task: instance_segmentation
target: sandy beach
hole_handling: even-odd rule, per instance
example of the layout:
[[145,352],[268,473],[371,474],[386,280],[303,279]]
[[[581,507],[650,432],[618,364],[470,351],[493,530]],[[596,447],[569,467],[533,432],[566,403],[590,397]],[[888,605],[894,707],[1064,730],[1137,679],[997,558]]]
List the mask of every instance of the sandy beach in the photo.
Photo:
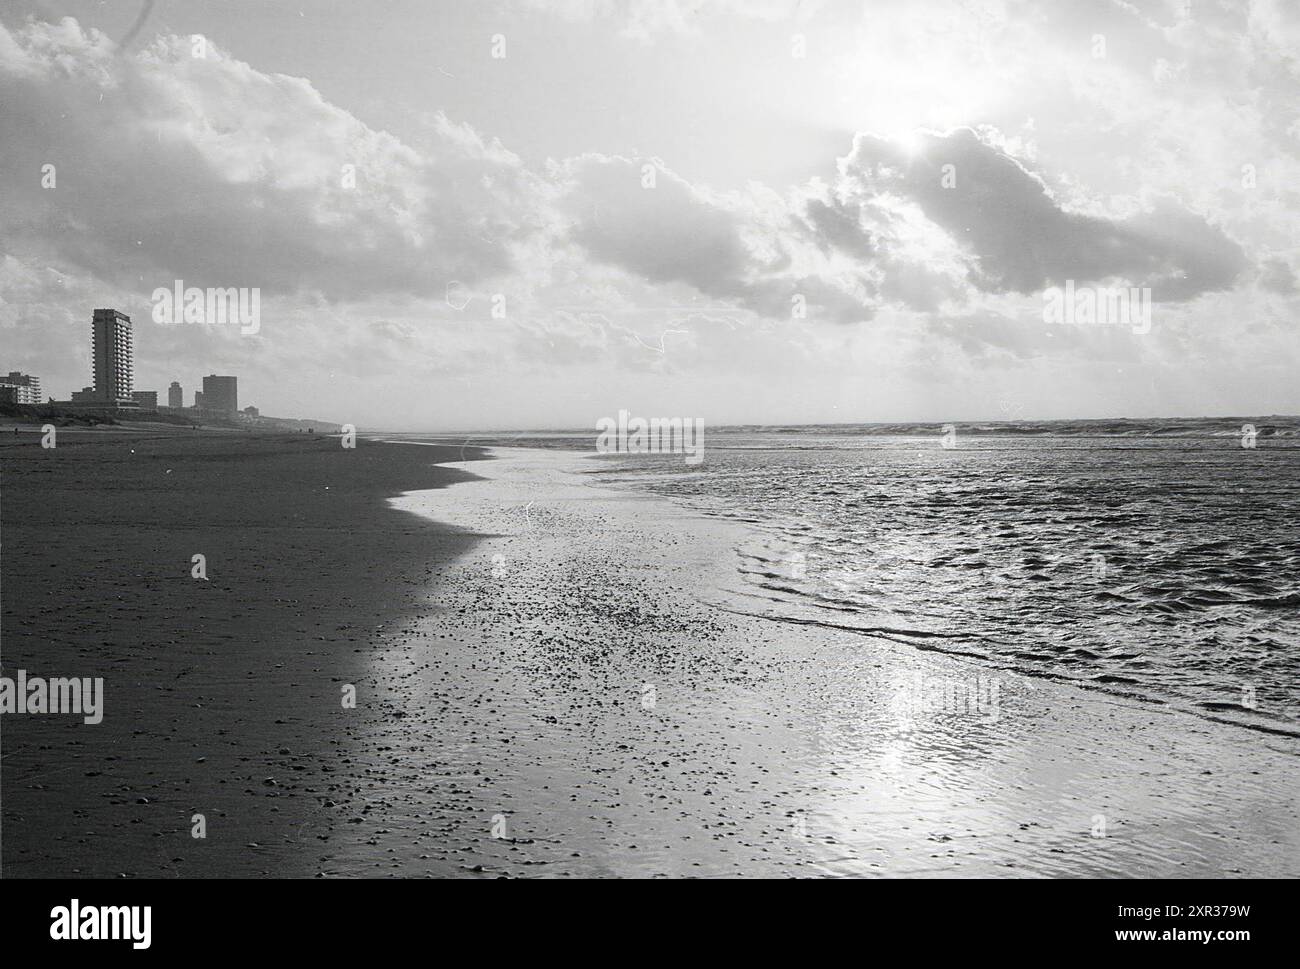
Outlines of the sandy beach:
[[[734,554],[745,526],[697,515],[667,500],[612,488],[584,473],[600,465],[588,455],[505,448],[474,464],[475,450],[363,441],[350,453],[330,439],[114,434],[43,452],[29,443],[3,450],[3,667],[106,677],[106,720],[96,727],[57,718],[5,717],[3,732],[4,875],[534,876],[1294,876],[1300,872],[1295,742],[1061,684],[1003,673],[866,635],[757,618],[737,585]],[[210,582],[190,579],[190,554],[207,553]],[[193,814],[206,814],[207,839],[190,837]],[[357,709],[340,708],[344,684],[356,685]],[[962,689],[985,702],[953,705]]]
[[[384,499],[407,489],[434,487],[469,476],[431,463],[454,453],[407,446],[341,448],[338,439],[303,434],[270,436],[138,426],[96,430],[60,429],[57,448],[41,449],[39,428],[0,438],[0,495],[3,523],[3,640],[0,651],[4,675],[104,677],[104,722],[88,726],[77,717],[8,715],[0,719],[3,876],[233,876],[300,871],[303,850],[334,816],[347,765],[339,762],[359,719],[341,708],[341,685],[358,682],[369,667],[368,652],[397,618],[424,602],[426,585],[438,566],[471,546],[469,535],[390,512]],[[192,578],[192,555],[206,555],[207,582]],[[206,820],[207,838],[191,837],[196,813]]]

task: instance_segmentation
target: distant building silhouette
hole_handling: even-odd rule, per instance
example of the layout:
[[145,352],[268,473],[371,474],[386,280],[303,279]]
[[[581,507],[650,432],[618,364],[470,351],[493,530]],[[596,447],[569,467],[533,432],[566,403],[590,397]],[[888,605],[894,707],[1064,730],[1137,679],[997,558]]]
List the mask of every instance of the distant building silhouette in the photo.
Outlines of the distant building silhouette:
[[158,405],[157,401],[158,395],[156,391],[134,391],[132,395],[133,400],[144,410],[157,410]]
[[179,382],[173,381],[170,386],[168,392],[168,407],[178,409],[183,408],[183,390]]
[[0,376],[0,400],[20,404],[42,404],[40,378],[14,371],[5,376]]
[[208,410],[234,416],[238,412],[237,395],[237,378],[233,376],[219,376],[214,374],[203,377],[203,407]]
[[133,382],[133,349],[132,326],[130,318],[116,310],[96,308],[93,313],[92,330],[92,350],[95,398],[113,406],[120,402],[132,402]]

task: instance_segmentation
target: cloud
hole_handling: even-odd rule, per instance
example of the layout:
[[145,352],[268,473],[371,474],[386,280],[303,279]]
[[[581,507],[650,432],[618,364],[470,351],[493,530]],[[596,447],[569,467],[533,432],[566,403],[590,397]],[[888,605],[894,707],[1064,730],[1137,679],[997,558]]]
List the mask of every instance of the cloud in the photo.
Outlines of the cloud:
[[745,289],[743,278],[752,259],[741,238],[741,223],[736,214],[709,200],[682,179],[652,162],[641,164],[629,159],[589,156],[572,161],[566,170],[572,181],[567,207],[576,220],[570,237],[601,260],[628,268],[651,282],[685,282],[705,294],[737,297]]
[[[145,293],[178,277],[200,286],[259,286],[271,293],[309,289],[344,299],[372,292],[436,295],[450,279],[473,281],[511,271],[513,246],[536,230],[532,204],[539,189],[515,156],[440,115],[431,117],[419,144],[406,144],[329,103],[305,79],[262,73],[208,43],[201,52],[189,38],[163,37],[136,53],[121,54],[107,36],[66,19],[57,24],[32,22],[11,32],[0,23],[0,130],[0,168],[11,174],[0,182],[0,205],[6,213],[0,242],[120,283],[133,282]],[[45,165],[53,166],[54,187],[42,187]]]
[[[650,283],[686,286],[706,296],[772,319],[789,319],[797,297],[840,322],[868,319],[874,311],[874,288],[861,261],[832,256],[829,245],[820,244],[810,222],[797,218],[789,200],[755,185],[746,193],[717,194],[693,185],[656,161],[590,154],[567,162],[560,175],[565,186],[560,207],[571,221],[568,238],[597,261],[623,269]],[[839,232],[845,239],[851,230],[846,226]]]
[[1282,295],[1293,295],[1297,293],[1297,284],[1295,274],[1287,263],[1280,259],[1271,259],[1265,261],[1262,267],[1260,277],[1260,286],[1267,291]]
[[[0,30],[0,75],[9,94],[0,105],[3,128],[21,134],[0,144],[0,164],[21,176],[0,182],[0,201],[8,214],[0,244],[148,293],[178,277],[194,285],[260,286],[270,294],[308,290],[346,301],[385,293],[437,298],[452,280],[467,284],[529,272],[543,274],[565,244],[665,290],[656,297],[670,303],[688,290],[771,319],[789,318],[793,300],[836,322],[868,321],[886,304],[927,311],[964,305],[979,291],[1030,293],[1060,282],[1119,278],[1154,287],[1156,300],[1175,301],[1231,286],[1246,263],[1242,251],[1222,230],[1165,198],[1121,220],[1065,209],[1038,174],[970,128],[920,136],[914,148],[867,134],[858,135],[831,185],[816,180],[783,194],[758,186],[723,194],[689,183],[661,163],[593,154],[567,160],[543,174],[529,172],[515,155],[437,113],[415,139],[399,140],[325,101],[306,79],[262,73],[209,44],[200,52],[189,38],[163,37],[135,54],[120,52],[106,36],[67,20]],[[41,187],[42,165],[55,166],[57,188]],[[943,187],[948,164],[956,185]],[[654,187],[642,184],[649,163]]]
[[1041,177],[994,142],[997,133],[961,128],[946,134],[919,133],[911,144],[859,133],[831,185],[817,179],[783,196],[754,185],[744,192],[716,193],[692,184],[656,162],[592,154],[568,161],[561,172],[563,208],[571,222],[568,238],[599,262],[621,268],[650,283],[682,285],[772,319],[788,317],[791,298],[801,297],[836,322],[864,322],[889,305],[927,312],[967,310],[985,295],[1034,294],[1070,279],[1080,284],[1119,280],[1135,286],[1151,286],[1156,302],[1182,302],[1208,292],[1232,289],[1248,262],[1243,249],[1217,226],[1166,197],[1129,202],[1130,215],[1113,217],[1065,208]]
[[914,148],[860,133],[842,169],[854,193],[870,200],[893,194],[916,202],[922,212],[970,254],[972,283],[987,293],[1032,293],[1069,279],[1085,283],[1117,278],[1152,288],[1155,300],[1182,301],[1204,292],[1230,288],[1247,262],[1242,249],[1219,228],[1167,199],[1157,200],[1147,209],[1120,220],[1065,210],[1039,176],[967,127],[946,134],[920,133]]
[[820,0],[526,0],[527,6],[571,21],[613,20],[619,22],[621,34],[648,42],[661,34],[691,34],[718,20],[730,17],[769,23],[803,23],[813,18],[822,5]]

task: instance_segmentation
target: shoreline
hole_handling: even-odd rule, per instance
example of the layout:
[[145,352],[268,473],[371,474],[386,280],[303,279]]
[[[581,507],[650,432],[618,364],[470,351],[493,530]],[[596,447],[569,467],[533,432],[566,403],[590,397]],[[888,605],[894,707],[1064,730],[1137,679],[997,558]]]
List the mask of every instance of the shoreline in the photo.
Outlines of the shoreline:
[[[424,637],[449,639],[444,656],[389,675],[404,725],[370,738],[375,748],[403,744],[414,725],[428,744],[461,745],[448,775],[483,778],[448,800],[404,790],[405,810],[438,815],[476,864],[432,852],[425,867],[393,861],[398,872],[577,875],[828,875],[1061,877],[1295,875],[1300,869],[1294,742],[1067,685],[979,668],[958,658],[856,633],[793,628],[751,615],[721,614],[741,526],[696,514],[663,498],[593,484],[579,472],[583,459],[565,452],[500,449],[474,486],[405,495],[393,504],[486,536],[452,565],[440,588],[441,608],[415,627]],[[997,677],[998,716],[945,706],[924,695],[973,685]],[[455,676],[460,685],[442,696],[444,736],[419,717],[421,690]],[[489,731],[501,741],[492,758],[472,751]],[[504,820],[509,839],[490,836],[493,817]],[[490,722],[473,713],[477,704],[491,704]]]

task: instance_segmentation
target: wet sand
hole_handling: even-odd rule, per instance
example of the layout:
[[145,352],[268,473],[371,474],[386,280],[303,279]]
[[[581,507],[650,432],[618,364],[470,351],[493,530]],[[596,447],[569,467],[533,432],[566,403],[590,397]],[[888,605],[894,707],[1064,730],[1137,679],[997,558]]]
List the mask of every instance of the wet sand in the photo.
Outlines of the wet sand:
[[[362,442],[351,455],[320,439],[176,441],[175,437],[61,447],[57,456],[3,452],[4,668],[106,676],[107,718],[98,728],[53,718],[3,717],[4,875],[561,876],[1293,876],[1300,872],[1296,742],[1009,674],[998,676],[997,706],[971,710],[932,700],[948,686],[976,683],[990,672],[953,658],[855,634],[752,617],[736,585],[735,554],[744,526],[702,517],[663,500],[595,485],[587,456],[501,448],[492,462],[462,463],[460,449]],[[210,583],[189,579],[189,555],[208,553]],[[190,838],[190,814],[207,809],[208,839]],[[339,709],[342,683],[357,685],[357,709]]]
[[746,537],[736,524],[701,517],[660,499],[598,487],[578,472],[595,466],[589,457],[498,448],[496,460],[475,468],[486,480],[398,499],[396,506],[488,535],[447,570],[427,612],[395,647],[374,657],[378,682],[398,713],[365,738],[377,784],[351,844],[326,867],[336,874],[630,875],[1123,876],[1293,876],[1300,871],[1297,743],[1044,681],[1002,674],[995,711],[933,702],[946,685],[987,684],[988,671],[949,657],[855,634],[735,614],[750,607],[736,592],[734,548]]

